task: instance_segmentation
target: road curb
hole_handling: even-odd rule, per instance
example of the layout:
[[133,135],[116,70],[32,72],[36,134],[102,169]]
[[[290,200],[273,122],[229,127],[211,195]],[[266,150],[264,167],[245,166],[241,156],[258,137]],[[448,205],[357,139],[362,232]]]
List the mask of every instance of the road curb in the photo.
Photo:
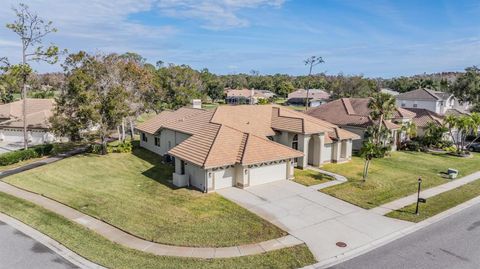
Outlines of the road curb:
[[480,196],[479,196],[465,202],[427,219],[416,224],[376,240],[366,245],[353,249],[342,254],[319,262],[315,264],[304,267],[301,269],[313,269],[328,268],[335,265],[340,263],[351,259],[369,252],[375,249],[385,245],[394,241],[417,231],[440,221],[446,218],[464,210],[480,203]]
[[71,263],[83,269],[107,269],[88,260],[77,254],[51,238],[37,230],[36,230],[20,221],[2,213],[0,213],[0,221],[5,223],[35,240],[44,245]]

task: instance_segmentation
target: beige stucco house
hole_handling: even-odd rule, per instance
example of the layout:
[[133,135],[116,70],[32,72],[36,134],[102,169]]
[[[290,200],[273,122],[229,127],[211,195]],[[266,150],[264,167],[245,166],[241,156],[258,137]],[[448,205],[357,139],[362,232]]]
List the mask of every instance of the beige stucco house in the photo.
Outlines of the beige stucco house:
[[[48,143],[60,140],[67,140],[64,138],[57,138],[50,129],[51,125],[48,119],[52,116],[55,103],[53,99],[39,99],[27,98],[26,103],[26,113],[28,137],[28,143],[35,144]],[[23,100],[0,105],[0,141],[11,143],[23,143],[23,127],[24,123],[23,118]]]
[[173,183],[177,186],[192,186],[206,192],[233,186],[242,188],[274,181],[292,179],[294,175],[294,167],[320,166],[325,163],[334,162],[343,162],[351,160],[352,140],[360,138],[356,135],[340,128],[335,125],[286,108],[274,105],[241,105],[237,106],[221,106],[213,110],[182,108],[175,111],[164,111],[152,119],[136,127],[141,136],[140,146],[163,156],[168,155],[175,159],[175,171],[173,175]]

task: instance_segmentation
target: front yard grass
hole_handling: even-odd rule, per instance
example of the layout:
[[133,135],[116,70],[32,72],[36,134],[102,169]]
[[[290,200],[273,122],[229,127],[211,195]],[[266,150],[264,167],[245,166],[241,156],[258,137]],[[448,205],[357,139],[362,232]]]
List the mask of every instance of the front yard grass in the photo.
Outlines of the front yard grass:
[[379,159],[373,159],[370,166],[367,182],[363,182],[362,176],[364,161],[361,157],[353,157],[351,162],[340,164],[326,164],[323,169],[342,175],[348,178],[348,182],[320,190],[325,193],[359,206],[368,209],[373,208],[416,192],[417,188],[417,180],[420,175],[423,180],[422,186],[424,190],[450,181],[442,176],[438,173],[445,172],[449,168],[454,168],[460,171],[459,177],[470,174],[480,169],[480,154],[474,154],[472,158],[461,158],[448,155],[435,155],[427,153],[415,152],[393,152],[390,157]]
[[390,212],[385,216],[413,222],[419,222],[456,206],[480,195],[480,179],[467,184],[427,199],[427,204],[419,203],[419,215],[415,215],[416,204],[412,204],[400,209]]
[[131,153],[114,153],[104,156],[89,154],[76,156],[5,178],[6,182],[56,200],[147,240],[173,245],[212,247],[233,246],[259,242],[287,235],[283,231],[252,213],[215,193],[205,194],[199,191],[183,188],[177,189],[170,183],[173,167],[160,163],[160,156],[140,148]]
[[310,186],[319,184],[327,182],[331,180],[334,180],[334,178],[328,175],[320,173],[319,172],[307,169],[304,170],[295,168],[293,181],[306,186]]
[[204,259],[158,256],[127,248],[112,242],[97,234],[52,212],[21,199],[0,192],[0,211],[17,219],[47,235],[78,254],[96,263],[108,268],[129,269],[135,268],[150,269],[173,268],[276,268],[286,269],[303,267],[315,262],[314,257],[305,245],[301,245],[257,255],[223,259]]

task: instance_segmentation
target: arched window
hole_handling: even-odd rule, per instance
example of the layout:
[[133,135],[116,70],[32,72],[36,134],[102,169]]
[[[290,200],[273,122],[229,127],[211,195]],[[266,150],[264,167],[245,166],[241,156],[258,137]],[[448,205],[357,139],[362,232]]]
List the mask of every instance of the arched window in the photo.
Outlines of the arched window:
[[299,135],[295,134],[292,141],[292,148],[298,150],[298,136]]

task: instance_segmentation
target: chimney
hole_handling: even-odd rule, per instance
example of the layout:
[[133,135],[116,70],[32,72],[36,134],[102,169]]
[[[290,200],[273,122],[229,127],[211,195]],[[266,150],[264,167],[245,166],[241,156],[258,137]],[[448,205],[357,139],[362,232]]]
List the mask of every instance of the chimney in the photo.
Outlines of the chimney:
[[192,102],[192,108],[199,109],[203,108],[202,107],[202,103],[201,99],[193,99]]

